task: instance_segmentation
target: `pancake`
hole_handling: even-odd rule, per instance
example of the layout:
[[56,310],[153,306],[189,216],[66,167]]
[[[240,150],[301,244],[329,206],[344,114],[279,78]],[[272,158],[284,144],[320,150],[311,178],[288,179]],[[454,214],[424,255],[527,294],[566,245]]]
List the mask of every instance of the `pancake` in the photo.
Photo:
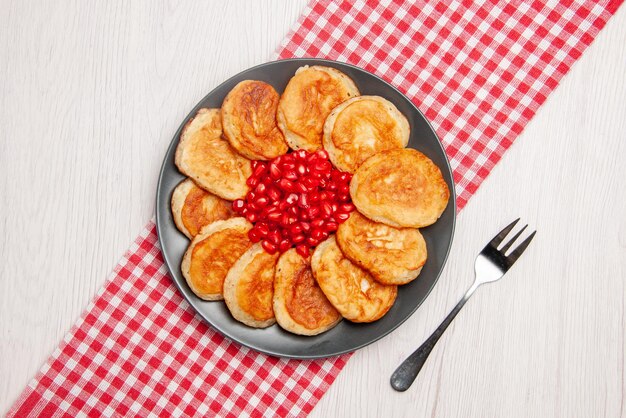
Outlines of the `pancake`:
[[248,158],[256,160],[269,160],[286,153],[288,148],[285,138],[276,123],[276,113],[279,100],[279,95],[272,86],[262,81],[244,80],[236,85],[227,95],[223,102],[221,112],[224,134],[230,143],[239,153]]
[[222,220],[227,219],[233,216],[232,206],[230,202],[210,193],[199,187],[190,179],[186,179],[175,188],[172,195],[171,206],[173,217],[177,228],[190,239],[197,235],[203,227],[217,220]]
[[397,228],[372,221],[354,210],[348,220],[339,225],[336,235],[337,244],[348,259],[370,273],[374,279],[380,283],[390,285],[402,285],[414,280],[419,274],[427,258],[426,242],[417,228]]
[[385,315],[394,303],[397,295],[397,286],[384,285],[377,282],[369,273],[347,259],[338,246],[334,235],[318,245],[313,254],[311,263],[314,276],[318,284],[330,302],[340,313],[343,317],[353,322],[373,322]]
[[247,234],[252,226],[248,221],[240,217],[216,221],[204,227],[192,241],[184,255],[181,267],[182,273],[192,291],[199,297],[205,300],[223,300],[223,284],[229,270],[241,256],[252,245]]
[[202,188],[218,196],[228,200],[233,200],[244,197],[248,191],[246,181],[252,172],[250,161],[237,153],[225,139],[221,138],[222,133],[220,111],[219,109],[203,109],[199,110],[195,117],[186,124],[181,134],[175,157],[175,162],[180,171],[190,177]]
[[368,158],[381,151],[406,147],[409,141],[410,129],[408,121],[404,115],[390,102],[380,96],[359,96],[344,102],[332,110],[324,124],[323,145],[329,154],[331,160],[336,167],[343,171],[354,173],[359,166]]
[[277,322],[283,329],[296,334],[312,336],[319,334],[332,328],[341,320],[341,316],[330,303],[315,281],[310,266],[310,256],[306,259],[300,256],[295,249],[290,249],[281,255],[278,261],[274,282],[274,294],[273,307]]
[[229,271],[224,282],[224,298],[228,308],[235,319],[249,326],[256,328],[265,328],[276,323],[273,311],[273,283],[278,254],[271,255],[264,251],[261,244],[257,243],[248,249],[235,263]]
[[353,81],[346,75],[340,71],[333,68],[321,66],[303,66],[298,69],[287,85],[282,95],[278,106],[277,119],[278,125],[283,133],[287,142],[293,150],[304,149],[308,151],[314,151],[322,148],[322,136],[324,123],[331,110],[346,100],[359,95],[359,90]]
[[367,159],[356,171],[351,181],[350,192],[352,200],[359,212],[371,219],[391,226],[420,228],[433,224],[441,215],[447,206],[450,195],[449,190],[440,170],[430,159],[420,152],[413,149],[401,149],[381,152]]

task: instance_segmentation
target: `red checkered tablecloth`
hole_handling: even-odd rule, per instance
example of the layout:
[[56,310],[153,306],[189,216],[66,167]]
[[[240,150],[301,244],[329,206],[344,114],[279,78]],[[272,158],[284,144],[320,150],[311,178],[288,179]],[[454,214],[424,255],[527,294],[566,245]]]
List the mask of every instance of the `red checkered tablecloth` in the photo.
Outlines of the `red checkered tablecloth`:
[[[277,52],[279,58],[311,56],[349,62],[381,76],[407,94],[432,122],[446,148],[455,176],[459,207],[461,209],[557,84],[621,4],[621,1],[484,2],[414,2],[389,0],[337,2],[311,1]],[[166,271],[158,245],[154,223],[149,223],[64,340],[10,409],[8,416],[206,416],[302,416],[310,412],[349,359],[349,355],[317,361],[286,360],[259,354],[226,339],[202,322],[178,293]]]

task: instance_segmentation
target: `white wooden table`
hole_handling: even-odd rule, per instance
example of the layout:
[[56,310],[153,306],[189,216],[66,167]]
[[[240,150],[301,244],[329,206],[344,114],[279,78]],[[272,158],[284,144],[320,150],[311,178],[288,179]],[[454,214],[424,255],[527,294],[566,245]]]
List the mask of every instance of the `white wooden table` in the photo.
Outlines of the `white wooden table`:
[[[626,311],[626,9],[621,9],[580,59],[460,215],[450,259],[436,287],[417,313],[392,335],[356,353],[311,415],[317,417],[340,416],[564,416],[626,416],[626,375],[624,366]],[[304,6],[306,1],[239,1],[219,2],[111,1],[51,2],[0,0],[0,412],[6,410],[73,324],[131,241],[153,214],[157,175],[165,150],[182,117],[215,85],[247,67],[267,61]],[[538,229],[536,240],[504,281],[480,289],[445,334],[411,389],[401,395],[391,390],[387,379],[398,363],[428,336],[473,281],[473,258],[494,232],[518,215]]]

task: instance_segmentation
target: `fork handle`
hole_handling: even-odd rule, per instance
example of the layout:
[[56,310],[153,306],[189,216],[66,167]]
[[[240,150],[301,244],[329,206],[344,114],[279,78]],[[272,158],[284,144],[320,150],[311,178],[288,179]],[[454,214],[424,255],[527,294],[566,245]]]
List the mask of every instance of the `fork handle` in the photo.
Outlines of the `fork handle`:
[[395,390],[403,392],[407,390],[416,378],[438,340],[478,286],[475,283],[447,316],[439,326],[425,342],[406,359],[400,365],[393,373],[390,380],[391,385]]

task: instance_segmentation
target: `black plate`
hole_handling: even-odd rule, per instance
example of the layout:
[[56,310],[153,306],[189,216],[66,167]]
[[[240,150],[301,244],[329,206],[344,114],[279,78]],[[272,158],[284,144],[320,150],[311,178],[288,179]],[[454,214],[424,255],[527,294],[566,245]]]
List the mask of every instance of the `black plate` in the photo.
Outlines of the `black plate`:
[[[453,177],[447,157],[436,134],[427,120],[408,98],[380,78],[360,68],[338,62],[315,59],[292,59],[266,63],[244,71],[226,81],[209,93],[190,113],[182,122],[169,147],[161,170],[158,184],[156,208],[157,230],[165,262],[176,285],[186,299],[201,317],[225,336],[253,349],[272,355],[303,359],[327,357],[353,351],[369,344],[390,333],[412,315],[429,294],[441,273],[450,249],[455,226],[456,212]],[[190,290],[180,270],[181,261],[189,242],[184,235],[176,229],[170,209],[170,199],[175,186],[185,178],[175,167],[174,156],[180,133],[184,125],[202,107],[219,108],[226,94],[239,82],[248,79],[261,80],[273,85],[280,94],[298,68],[304,65],[323,65],[337,68],[352,78],[363,95],[379,95],[391,101],[409,119],[411,130],[409,147],[417,149],[432,159],[441,170],[451,192],[450,203],[437,223],[421,230],[428,247],[428,259],[418,279],[409,284],[400,287],[395,304],[383,318],[371,324],[356,324],[345,320],[329,331],[314,337],[299,336],[284,331],[277,325],[264,329],[252,329],[234,320],[223,302],[210,302],[201,300]]]

